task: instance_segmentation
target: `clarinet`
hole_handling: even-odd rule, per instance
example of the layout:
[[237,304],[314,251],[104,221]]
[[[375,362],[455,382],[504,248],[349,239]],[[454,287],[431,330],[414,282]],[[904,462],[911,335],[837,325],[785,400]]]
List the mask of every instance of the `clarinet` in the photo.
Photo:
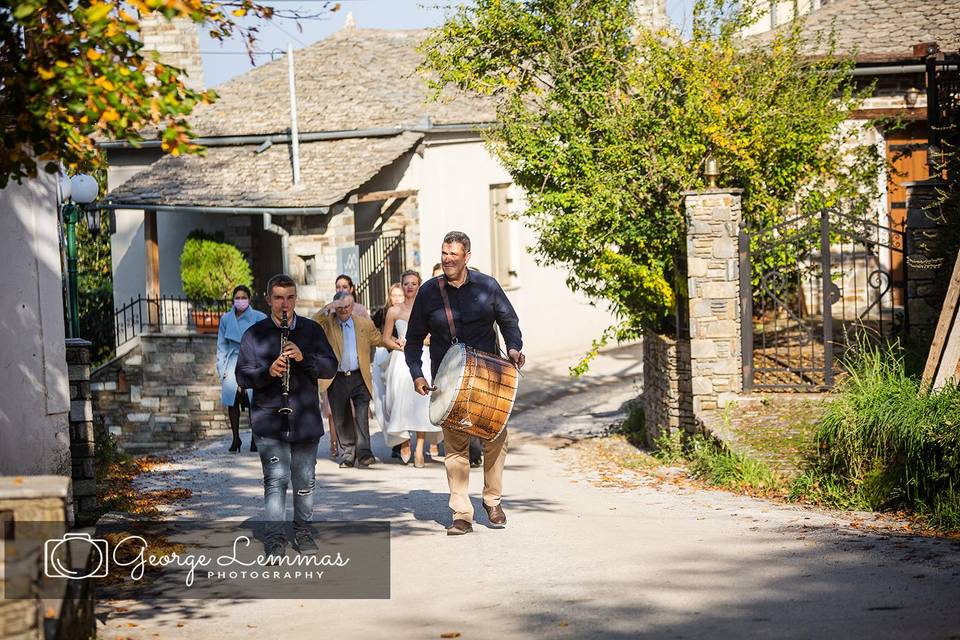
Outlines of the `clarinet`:
[[[289,357],[285,358],[287,366],[282,376],[282,405],[278,412],[281,414],[288,414],[292,413],[292,409],[289,405],[290,375],[290,366]],[[280,347],[282,355],[286,346],[289,341],[289,330],[287,313],[283,311],[281,321],[281,338]]]

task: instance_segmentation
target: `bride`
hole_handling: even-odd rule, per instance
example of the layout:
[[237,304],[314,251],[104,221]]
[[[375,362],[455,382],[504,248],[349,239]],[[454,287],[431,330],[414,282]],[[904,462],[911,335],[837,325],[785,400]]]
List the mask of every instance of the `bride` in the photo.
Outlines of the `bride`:
[[[387,312],[383,330],[383,341],[391,353],[386,379],[386,409],[387,421],[386,430],[389,445],[401,442],[400,456],[403,463],[407,465],[411,456],[409,431],[416,431],[415,467],[424,467],[424,445],[426,434],[438,439],[442,437],[440,428],[431,424],[429,418],[429,396],[421,396],[416,391],[406,363],[403,350],[408,323],[413,304],[421,283],[421,278],[417,272],[408,270],[401,275],[401,282],[404,298],[403,303],[391,307]],[[422,353],[423,371],[430,371],[429,351],[425,345]],[[399,338],[393,338],[394,327]]]

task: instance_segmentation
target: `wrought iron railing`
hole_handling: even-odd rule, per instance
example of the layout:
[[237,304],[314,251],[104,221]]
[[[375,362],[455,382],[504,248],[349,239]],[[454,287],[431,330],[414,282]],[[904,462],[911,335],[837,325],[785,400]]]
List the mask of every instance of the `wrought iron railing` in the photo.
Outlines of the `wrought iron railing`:
[[114,323],[117,348],[146,332],[162,332],[166,330],[203,331],[213,331],[219,322],[219,317],[232,307],[232,299],[212,300],[204,300],[172,295],[162,295],[158,298],[139,295],[123,306],[115,310]]
[[406,268],[405,234],[403,230],[378,233],[357,233],[355,239],[360,255],[360,276],[355,288],[360,302],[372,310],[384,305],[387,299],[390,285],[399,281],[400,275]]

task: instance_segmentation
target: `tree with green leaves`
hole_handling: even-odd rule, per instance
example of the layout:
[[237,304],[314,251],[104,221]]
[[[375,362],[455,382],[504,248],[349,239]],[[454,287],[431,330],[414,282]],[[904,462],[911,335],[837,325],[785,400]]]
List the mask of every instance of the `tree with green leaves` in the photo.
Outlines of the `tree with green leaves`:
[[863,99],[848,75],[853,62],[831,55],[814,61],[803,56],[799,22],[768,44],[752,46],[739,35],[758,15],[748,4],[726,0],[697,0],[689,33],[684,37],[671,30],[653,31],[636,22],[629,0],[477,0],[473,5],[459,8],[422,46],[425,73],[438,93],[449,85],[495,98],[500,125],[488,131],[488,144],[529,197],[525,218],[538,234],[534,250],[539,262],[568,270],[567,286],[609,306],[618,320],[595,341],[593,350],[573,371],[581,374],[596,351],[610,340],[639,337],[644,329],[665,330],[685,286],[678,274],[678,258],[684,250],[683,192],[703,188],[702,163],[712,153],[722,169],[721,185],[743,188],[743,216],[755,228],[777,223],[788,208],[832,206],[867,207],[876,196],[877,172],[883,164],[872,147],[855,144],[859,131],[841,124]]
[[60,162],[70,171],[91,171],[104,165],[104,156],[94,143],[98,139],[138,141],[145,130],[157,131],[163,150],[172,154],[197,153],[203,150],[191,141],[192,133],[186,119],[196,105],[217,98],[213,91],[195,91],[184,86],[181,70],[160,62],[156,54],[145,52],[139,39],[140,16],[158,12],[168,19],[185,18],[207,27],[211,36],[221,40],[238,33],[251,48],[258,28],[240,26],[238,20],[249,14],[261,18],[307,18],[339,7],[335,3],[319,0],[312,14],[276,10],[252,0],[13,0],[0,4],[0,128],[0,189],[11,179],[18,181],[37,175],[38,163],[48,172],[56,172]]

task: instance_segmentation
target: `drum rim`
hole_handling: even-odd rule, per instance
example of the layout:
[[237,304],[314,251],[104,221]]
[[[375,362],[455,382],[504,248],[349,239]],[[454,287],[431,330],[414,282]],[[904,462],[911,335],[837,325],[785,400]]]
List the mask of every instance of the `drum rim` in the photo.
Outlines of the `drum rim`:
[[[463,381],[466,370],[466,345],[458,342],[451,345],[441,362],[439,367],[443,367],[443,361],[451,351],[456,347],[463,355],[464,365],[461,369],[456,383],[456,388],[459,389]],[[431,422],[434,426],[438,426],[442,427],[454,406],[456,402],[449,402],[442,415],[436,423],[431,416]],[[440,368],[437,369],[439,374]],[[437,382],[434,380],[434,384]]]

